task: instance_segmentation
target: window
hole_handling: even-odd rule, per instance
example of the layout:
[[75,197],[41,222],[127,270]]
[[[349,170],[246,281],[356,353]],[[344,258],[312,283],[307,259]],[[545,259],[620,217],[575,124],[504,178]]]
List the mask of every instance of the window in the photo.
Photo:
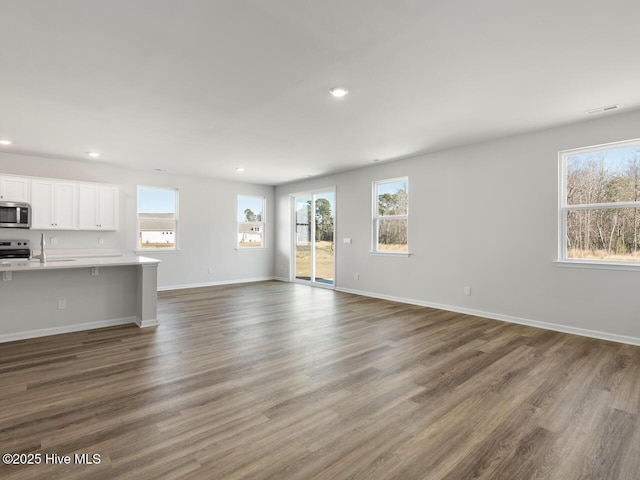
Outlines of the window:
[[640,262],[640,139],[630,141],[560,152],[561,173],[560,220],[560,260],[578,262],[583,261],[590,262],[631,264]]
[[241,249],[264,248],[264,215],[265,197],[238,195],[237,212],[237,248]]
[[373,252],[380,253],[408,253],[408,177],[373,182]]
[[138,186],[138,250],[177,250],[178,208],[178,191],[174,189],[147,187]]

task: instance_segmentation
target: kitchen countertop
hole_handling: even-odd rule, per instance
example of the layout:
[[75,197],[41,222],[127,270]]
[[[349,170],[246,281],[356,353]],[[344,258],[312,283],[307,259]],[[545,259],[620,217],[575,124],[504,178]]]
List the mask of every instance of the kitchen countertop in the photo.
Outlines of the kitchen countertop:
[[90,252],[79,249],[75,251],[62,251],[48,252],[46,264],[40,264],[39,259],[0,259],[0,343],[38,337],[134,323],[140,327],[158,326],[157,309],[157,280],[159,260],[136,255],[132,252]]
[[56,257],[49,258],[47,262],[42,265],[38,259],[33,259],[29,260],[25,259],[0,260],[0,272],[11,271],[35,271],[59,269],[68,269],[98,267],[124,266],[141,265],[156,265],[160,263],[160,260],[134,255],[122,255],[118,256],[92,257],[69,258],[67,257],[54,258]]

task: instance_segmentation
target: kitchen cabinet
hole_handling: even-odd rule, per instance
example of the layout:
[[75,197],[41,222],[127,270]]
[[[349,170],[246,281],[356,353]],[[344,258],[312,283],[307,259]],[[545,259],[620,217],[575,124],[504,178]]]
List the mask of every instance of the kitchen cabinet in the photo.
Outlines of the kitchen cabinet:
[[30,178],[26,177],[14,176],[8,175],[6,176],[0,176],[0,201],[4,201],[29,203],[30,199]]
[[31,185],[32,229],[53,230],[76,230],[78,225],[77,210],[77,184],[73,182],[60,181],[44,179],[33,179]]
[[119,186],[110,184],[71,181],[60,179],[29,177],[6,174],[0,174],[0,201],[31,203],[31,228],[37,230],[93,230],[114,231],[118,229],[119,211]]
[[119,191],[118,186],[94,184],[78,184],[78,230],[117,230],[118,224],[118,207]]

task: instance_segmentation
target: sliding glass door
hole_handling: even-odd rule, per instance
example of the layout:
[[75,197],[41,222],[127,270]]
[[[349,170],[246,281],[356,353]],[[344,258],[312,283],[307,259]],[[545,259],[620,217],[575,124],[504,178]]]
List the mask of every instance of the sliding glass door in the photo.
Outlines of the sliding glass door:
[[311,270],[312,256],[312,238],[311,231],[312,227],[311,210],[312,196],[301,195],[294,197],[295,233],[294,238],[294,265],[295,279],[311,281],[312,275]]
[[334,286],[335,263],[334,246],[335,234],[334,230],[335,222],[335,189],[316,192],[306,192],[294,195],[292,203],[293,207],[294,232],[293,245],[293,264],[294,280],[299,282],[322,286]]

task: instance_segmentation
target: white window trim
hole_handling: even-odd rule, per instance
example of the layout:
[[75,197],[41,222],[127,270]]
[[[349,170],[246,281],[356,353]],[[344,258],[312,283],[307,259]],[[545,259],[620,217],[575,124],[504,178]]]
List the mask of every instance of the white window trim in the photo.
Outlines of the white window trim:
[[147,254],[151,254],[154,256],[158,254],[174,254],[181,253],[181,250],[179,249],[164,250],[157,248],[151,249],[153,248],[150,248],[146,250],[137,250],[139,249],[134,250],[135,255],[140,255],[144,256]]
[[640,262],[628,262],[612,260],[583,259],[567,258],[567,215],[570,210],[587,210],[629,208],[640,208],[640,202],[619,202],[588,204],[567,204],[567,172],[566,159],[572,155],[596,152],[610,149],[634,146],[640,146],[640,138],[628,140],[565,150],[558,152],[559,165],[558,232],[558,258],[554,263],[560,267],[569,267],[614,270],[631,270],[638,271],[640,267]]
[[137,225],[136,232],[136,248],[139,245],[138,240],[140,236],[140,218],[138,208],[139,210],[139,195],[140,189],[149,189],[173,191],[175,194],[175,236],[174,247],[169,249],[165,248],[152,247],[143,249],[138,248],[134,249],[136,254],[143,254],[149,252],[153,252],[154,256],[157,253],[176,253],[180,251],[179,244],[179,188],[143,185],[137,185],[136,192],[136,221]]
[[[256,251],[263,251],[267,249],[266,240],[266,197],[261,195],[238,194],[236,201],[236,216],[237,214],[238,204],[240,197],[250,197],[262,199],[262,221],[258,222],[244,222],[236,221],[236,235],[235,250],[239,252]],[[262,245],[258,247],[243,247],[238,244],[237,235],[238,237],[239,229],[241,224],[243,225],[250,224],[262,227]]]
[[635,263],[623,262],[616,262],[603,260],[581,259],[569,259],[567,260],[559,260],[554,262],[558,267],[565,268],[579,268],[584,269],[607,270],[638,271],[639,266]]
[[391,252],[375,251],[371,251],[368,253],[372,256],[391,257],[408,257],[413,255],[413,253],[411,252]]
[[[413,255],[409,249],[409,223],[410,203],[409,180],[409,176],[401,176],[387,179],[372,181],[372,225],[371,246],[370,255],[377,256],[402,257],[407,257]],[[378,216],[378,205],[377,188],[379,184],[390,183],[395,181],[406,181],[408,202],[407,207],[407,214],[403,215],[396,215]],[[378,232],[379,224],[378,220],[382,218],[387,219],[392,219],[397,218],[406,219],[407,223],[407,251],[386,251],[377,249],[378,239]]]

